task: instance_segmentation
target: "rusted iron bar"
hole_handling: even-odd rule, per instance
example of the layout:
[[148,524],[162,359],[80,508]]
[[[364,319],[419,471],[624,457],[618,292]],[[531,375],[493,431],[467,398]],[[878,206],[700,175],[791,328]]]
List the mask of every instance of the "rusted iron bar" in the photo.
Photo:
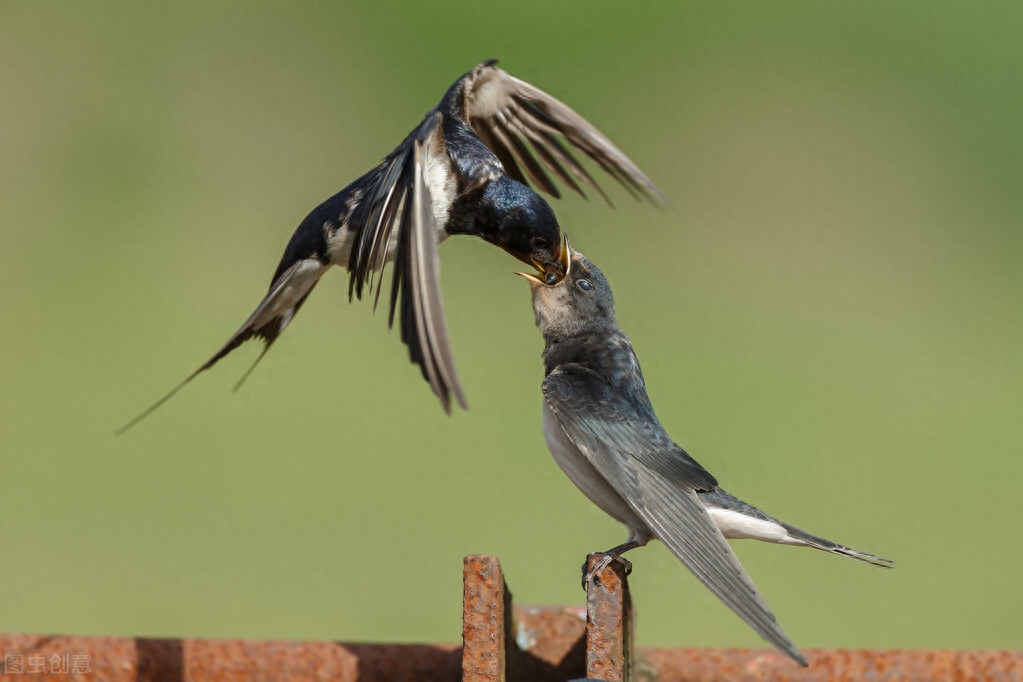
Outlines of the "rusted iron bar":
[[[498,558],[491,556],[476,555],[465,558],[463,572],[463,681],[468,682],[496,682],[506,680],[565,680],[584,676],[609,682],[626,682],[629,678],[632,624],[631,605],[623,564],[613,561],[588,585],[586,610],[513,609]],[[600,557],[596,556],[588,560],[587,569],[591,571]],[[559,636],[554,638],[550,631],[556,622]]]
[[874,682],[1015,682],[1023,679],[1023,651],[973,650],[966,651],[936,650],[804,649],[810,668],[800,668],[779,652],[767,649],[746,649],[679,648],[675,649],[638,649],[637,666],[654,671],[658,682],[710,682],[717,679],[738,682],[841,682],[856,680],[870,680]]
[[[587,584],[586,659],[586,677],[613,682],[627,682],[631,679],[633,618],[631,601],[624,564],[618,561],[612,561]],[[602,559],[602,555],[591,555],[587,562],[587,571],[591,573]]]
[[457,682],[461,677],[461,649],[456,645],[394,645],[308,641],[302,642],[242,640],[184,639],[154,639],[103,637],[0,635],[0,680],[31,682],[253,682],[267,681],[316,682],[324,680],[340,682]]
[[513,624],[514,644],[509,649],[509,670],[508,679],[513,681],[560,682],[584,676],[586,653],[585,629],[586,625],[586,609],[582,607],[533,607],[513,606]]
[[463,559],[463,632],[462,673],[464,682],[504,682],[506,678],[506,662],[507,636],[506,619],[510,598],[500,564],[496,557],[483,555],[470,555]]
[[[461,680],[461,649],[458,645],[366,644],[357,643],[238,640],[153,639],[19,635],[0,635],[0,667],[0,680],[31,682],[287,682],[456,682]],[[882,682],[1005,682],[1023,680],[1023,651],[999,651],[804,649],[811,667],[800,669],[779,653],[769,649],[641,648],[636,650],[634,677],[641,680],[655,679],[661,682],[709,682],[719,680],[742,682],[833,682],[867,679]],[[542,646],[546,631],[533,629],[537,643],[531,650],[532,668],[520,669],[519,680],[534,682],[562,682],[585,674],[581,657],[564,636],[559,647]],[[14,673],[9,664],[20,661],[22,674]],[[548,658],[532,655],[545,649],[555,653]],[[576,615],[552,616],[570,621]],[[566,659],[575,659],[575,666],[564,665]],[[585,627],[580,619],[578,634]]]
[[514,607],[495,557],[471,556],[464,563],[463,645],[367,644],[361,643],[0,635],[0,681],[22,679],[26,682],[188,682],[255,682],[270,681],[310,682],[329,679],[335,682],[449,682],[485,680],[516,682],[561,682],[586,675],[611,680],[632,679],[665,682],[701,682],[726,679],[741,682],[809,681],[822,682],[868,679],[879,682],[944,680],[950,682],[1023,680],[1023,651],[857,650],[805,650],[811,666],[804,670],[773,649],[636,649],[634,658],[628,655],[633,632],[627,586],[619,564],[612,564],[588,593],[589,618],[582,607]]
[[578,607],[513,607],[511,594],[505,583],[498,559],[492,556],[477,555],[465,557],[463,567],[463,682],[489,682],[511,680],[559,681],[582,677],[585,667],[585,632],[586,610]]

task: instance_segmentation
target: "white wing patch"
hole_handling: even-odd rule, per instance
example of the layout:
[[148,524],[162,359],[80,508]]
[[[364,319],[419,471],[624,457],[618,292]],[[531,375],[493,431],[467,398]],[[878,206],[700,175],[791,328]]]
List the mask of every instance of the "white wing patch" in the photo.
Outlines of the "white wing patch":
[[427,150],[426,179],[431,201],[431,206],[437,229],[439,241],[443,241],[449,234],[443,229],[447,225],[451,206],[457,195],[456,174],[452,167],[439,125],[437,132],[430,141]]

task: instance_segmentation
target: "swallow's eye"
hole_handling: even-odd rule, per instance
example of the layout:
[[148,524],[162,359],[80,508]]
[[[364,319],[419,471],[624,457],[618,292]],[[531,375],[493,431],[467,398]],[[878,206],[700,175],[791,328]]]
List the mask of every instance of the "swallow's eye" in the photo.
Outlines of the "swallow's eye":
[[593,287],[592,283],[586,279],[581,279],[576,282],[578,288],[584,292],[588,292],[592,291]]
[[559,278],[557,274],[553,272],[548,272],[545,277],[545,281],[547,285],[552,286],[558,282]]
[[531,243],[531,247],[535,250],[543,250],[549,248],[549,242],[546,238],[537,236],[532,238]]

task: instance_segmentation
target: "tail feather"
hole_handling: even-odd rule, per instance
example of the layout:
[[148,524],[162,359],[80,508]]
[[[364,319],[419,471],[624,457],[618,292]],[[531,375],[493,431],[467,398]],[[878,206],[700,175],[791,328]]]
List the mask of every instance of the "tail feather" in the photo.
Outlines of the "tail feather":
[[120,435],[136,425],[164,404],[202,372],[210,368],[246,341],[257,338],[263,341],[264,347],[261,353],[235,386],[233,390],[238,390],[275,341],[295,316],[327,268],[317,260],[310,258],[295,263],[275,280],[266,296],[245,322],[211,358],[165,395],[145,410],[117,430],[115,434]]
[[726,538],[735,539],[746,538],[787,545],[811,547],[864,562],[881,568],[894,568],[894,561],[847,547],[818,536],[781,521],[720,488],[697,493],[700,499]]
[[238,391],[256,367],[262,360],[273,343],[299,311],[319,280],[317,276],[301,299],[290,309],[274,318],[253,335],[263,340],[264,348],[256,359],[241,377],[232,389]]
[[894,561],[858,550],[830,541],[788,524],[780,522],[790,536],[805,543],[805,545],[838,555],[847,557],[882,568],[894,568]]

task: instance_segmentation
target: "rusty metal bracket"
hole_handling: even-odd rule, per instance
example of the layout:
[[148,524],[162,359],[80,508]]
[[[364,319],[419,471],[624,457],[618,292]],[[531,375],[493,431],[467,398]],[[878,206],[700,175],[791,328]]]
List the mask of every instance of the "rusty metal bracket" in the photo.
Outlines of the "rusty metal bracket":
[[805,650],[811,667],[802,670],[783,655],[770,649],[632,649],[633,617],[626,576],[616,561],[606,568],[587,590],[587,607],[514,607],[497,558],[474,554],[463,561],[463,647],[453,644],[430,645],[187,639],[168,639],[19,635],[0,635],[0,681],[47,682],[253,682],[266,680],[300,682],[327,680],[338,682],[560,682],[585,677],[613,682],[632,681],[695,682],[730,680],[739,682],[826,681],[869,679],[878,682],[946,680],[950,682],[1023,680],[1023,651],[873,650]]

